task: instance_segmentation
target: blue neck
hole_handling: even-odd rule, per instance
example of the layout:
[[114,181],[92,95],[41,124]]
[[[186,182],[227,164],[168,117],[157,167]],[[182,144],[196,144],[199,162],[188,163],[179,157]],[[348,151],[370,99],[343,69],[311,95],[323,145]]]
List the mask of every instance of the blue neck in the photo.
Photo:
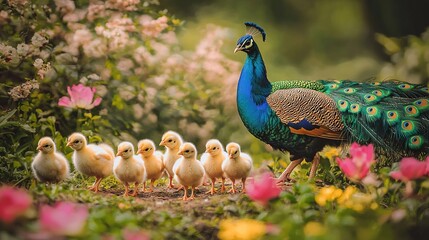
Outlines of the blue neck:
[[255,43],[254,49],[247,53],[247,58],[243,67],[238,84],[237,93],[237,100],[238,110],[241,118],[246,127],[253,133],[256,134],[263,131],[263,127],[268,120],[271,110],[267,103],[266,98],[271,92],[272,87],[266,76],[266,69],[262,57],[256,44]]

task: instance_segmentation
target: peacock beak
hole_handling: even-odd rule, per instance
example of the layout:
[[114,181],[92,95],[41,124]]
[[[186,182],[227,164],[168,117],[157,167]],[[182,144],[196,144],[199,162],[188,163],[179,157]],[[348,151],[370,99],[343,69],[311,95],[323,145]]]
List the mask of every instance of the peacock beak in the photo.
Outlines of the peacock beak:
[[238,46],[234,49],[234,53],[236,53],[236,52],[241,50],[240,46]]

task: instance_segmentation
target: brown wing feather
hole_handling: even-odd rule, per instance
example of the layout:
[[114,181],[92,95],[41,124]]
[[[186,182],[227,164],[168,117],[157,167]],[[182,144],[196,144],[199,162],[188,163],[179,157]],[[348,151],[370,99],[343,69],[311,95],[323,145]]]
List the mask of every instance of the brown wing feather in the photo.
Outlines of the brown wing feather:
[[341,116],[334,101],[323,93],[314,90],[301,88],[296,88],[292,89],[277,90],[266,98],[269,105],[284,124],[295,123],[295,124],[305,119],[317,128],[310,130],[302,128],[298,129],[290,127],[292,133],[324,138],[329,139],[341,140],[342,138],[341,134],[344,126],[341,120]]

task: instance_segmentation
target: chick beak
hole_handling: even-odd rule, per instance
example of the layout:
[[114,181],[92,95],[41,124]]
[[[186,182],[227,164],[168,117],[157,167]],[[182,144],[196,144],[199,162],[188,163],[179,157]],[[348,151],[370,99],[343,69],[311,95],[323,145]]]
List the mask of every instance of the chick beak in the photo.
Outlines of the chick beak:
[[212,152],[210,150],[210,149],[211,148],[207,148],[205,152],[208,153]]
[[137,154],[143,153],[142,152],[142,150],[140,149],[138,149],[136,153]]
[[38,151],[42,150],[43,147],[39,145],[37,148]]
[[72,145],[72,141],[68,141],[66,145],[66,146],[70,147]]
[[165,146],[165,142],[162,140],[159,144],[159,146]]
[[122,156],[123,152],[124,151],[118,151],[116,155],[117,156]]
[[180,155],[183,155],[183,151],[180,151],[176,154]]
[[228,155],[230,159],[233,158],[233,154],[230,154]]

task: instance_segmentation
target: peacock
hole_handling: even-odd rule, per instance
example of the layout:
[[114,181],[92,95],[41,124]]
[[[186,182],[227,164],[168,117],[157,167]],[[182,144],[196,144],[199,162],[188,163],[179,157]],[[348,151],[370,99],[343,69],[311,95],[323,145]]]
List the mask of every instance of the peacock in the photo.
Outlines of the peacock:
[[294,168],[304,160],[312,162],[309,178],[314,178],[320,159],[319,153],[326,145],[337,146],[344,146],[353,142],[364,144],[372,143],[375,147],[398,156],[427,154],[429,150],[429,92],[427,86],[395,81],[365,83],[346,80],[323,80],[311,81],[297,80],[270,82],[267,77],[267,72],[262,56],[256,43],[254,37],[260,33],[264,42],[267,35],[261,26],[251,22],[246,22],[247,33],[238,40],[234,52],[241,51],[245,52],[247,56],[239,78],[237,90],[237,104],[239,116],[249,132],[262,141],[281,151],[289,151],[291,158],[291,163],[278,178],[279,182],[290,180],[290,175]]

